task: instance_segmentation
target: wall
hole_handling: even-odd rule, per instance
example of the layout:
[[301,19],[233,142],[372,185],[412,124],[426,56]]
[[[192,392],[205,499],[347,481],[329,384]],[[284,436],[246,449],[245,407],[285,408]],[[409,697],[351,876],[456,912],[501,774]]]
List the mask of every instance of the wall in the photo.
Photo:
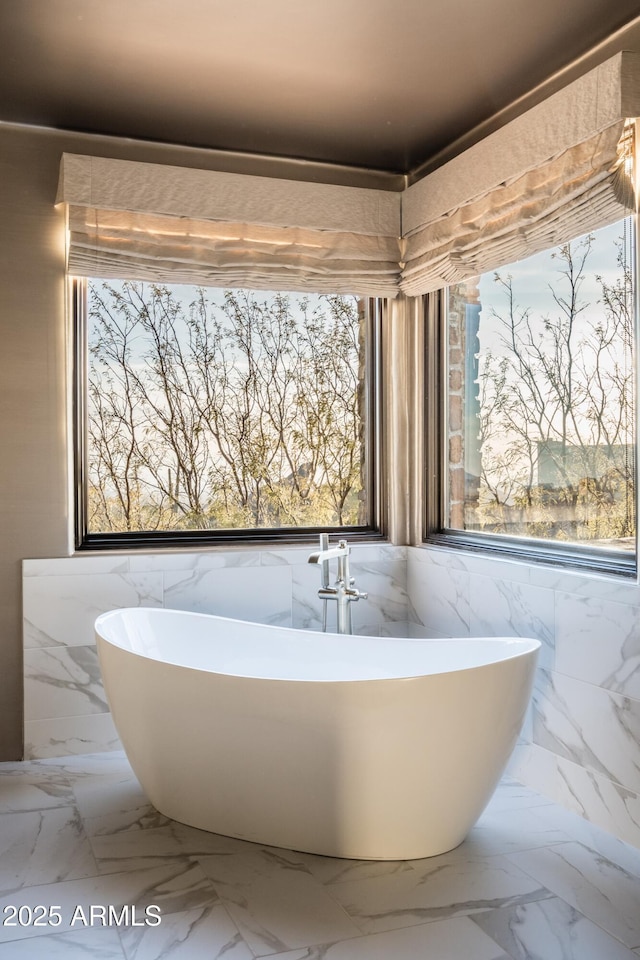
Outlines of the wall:
[[637,584],[609,578],[579,574],[441,548],[408,548],[408,596],[413,615],[433,636],[536,636],[542,643],[532,704],[524,731],[509,771],[521,781],[640,848],[640,588]]
[[[320,582],[320,568],[308,563],[309,548],[254,551],[247,550],[107,556],[86,556],[45,560],[25,560],[24,577],[25,757],[40,758],[110,750],[119,746],[101,680],[93,631],[94,619],[101,613],[121,606],[163,606],[315,630],[321,629],[321,603],[316,596]],[[350,568],[358,586],[369,593],[368,599],[352,604],[354,631],[367,634],[400,635],[407,634],[406,548],[372,544],[353,547]],[[335,605],[328,603],[328,628],[335,629]]]
[[[21,564],[23,558],[65,557],[71,554],[69,512],[67,365],[68,336],[65,309],[65,227],[63,210],[54,207],[61,155],[64,151],[259,175],[264,174],[314,180],[320,175],[314,165],[253,157],[227,156],[216,152],[0,124],[0,374],[0,761],[21,758],[23,722]],[[384,177],[372,174],[373,184],[379,186]]]

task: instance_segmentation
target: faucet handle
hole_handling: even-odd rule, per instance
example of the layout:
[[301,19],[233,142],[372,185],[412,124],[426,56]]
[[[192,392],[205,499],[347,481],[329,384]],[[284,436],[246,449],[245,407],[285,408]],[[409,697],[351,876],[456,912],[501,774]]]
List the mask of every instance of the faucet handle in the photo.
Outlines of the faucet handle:
[[[321,563],[321,588],[325,589],[328,588],[330,580],[329,567],[329,563],[327,559]],[[328,551],[329,547],[329,535],[326,533],[321,533],[319,537],[320,543],[320,552],[322,553]],[[326,601],[325,603],[325,616],[326,614]]]

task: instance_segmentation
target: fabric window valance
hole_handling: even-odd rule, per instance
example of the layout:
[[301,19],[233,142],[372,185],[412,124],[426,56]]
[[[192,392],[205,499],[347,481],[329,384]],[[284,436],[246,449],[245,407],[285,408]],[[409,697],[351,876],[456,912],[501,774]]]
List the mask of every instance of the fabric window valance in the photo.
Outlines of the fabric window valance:
[[67,154],[62,159],[58,199],[68,207],[68,271],[74,275],[193,283],[230,287],[345,293],[387,297],[422,294],[515,261],[622,218],[632,205],[633,187],[628,159],[630,147],[627,119],[640,116],[640,54],[621,52],[400,193]]
[[398,293],[399,266],[400,194],[379,190],[295,181],[86,156],[63,155],[57,201],[68,204],[68,271],[74,275],[191,283],[220,286],[394,296]]
[[632,143],[624,122],[640,114],[640,55],[624,51],[501,128],[410,187],[403,194],[403,235],[407,244],[400,288],[409,295],[426,293],[529,256],[618,220],[634,208],[632,172],[628,159]]

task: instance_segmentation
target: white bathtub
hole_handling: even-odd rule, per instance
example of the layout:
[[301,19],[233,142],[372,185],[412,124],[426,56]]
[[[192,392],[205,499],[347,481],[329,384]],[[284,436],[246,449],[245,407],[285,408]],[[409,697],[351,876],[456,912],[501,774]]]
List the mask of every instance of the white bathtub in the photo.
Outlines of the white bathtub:
[[173,610],[134,608],[109,612],[96,620],[97,645],[108,701],[127,756],[151,802],[166,816],[201,829],[274,846],[346,858],[399,860],[437,855],[459,845],[488,802],[515,745],[530,695],[539,643],[532,639],[403,640],[313,633]]

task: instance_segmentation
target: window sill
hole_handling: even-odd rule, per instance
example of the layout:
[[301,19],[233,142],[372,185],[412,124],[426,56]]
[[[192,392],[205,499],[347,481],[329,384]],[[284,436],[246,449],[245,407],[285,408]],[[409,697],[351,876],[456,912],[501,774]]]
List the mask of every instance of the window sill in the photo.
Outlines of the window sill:
[[463,551],[482,558],[516,562],[524,564],[556,569],[562,573],[591,574],[633,582],[637,580],[636,555],[631,551],[627,554],[616,551],[593,547],[588,549],[578,545],[563,543],[548,543],[488,534],[471,534],[460,531],[448,530],[425,537],[424,546],[444,547],[454,551]]

